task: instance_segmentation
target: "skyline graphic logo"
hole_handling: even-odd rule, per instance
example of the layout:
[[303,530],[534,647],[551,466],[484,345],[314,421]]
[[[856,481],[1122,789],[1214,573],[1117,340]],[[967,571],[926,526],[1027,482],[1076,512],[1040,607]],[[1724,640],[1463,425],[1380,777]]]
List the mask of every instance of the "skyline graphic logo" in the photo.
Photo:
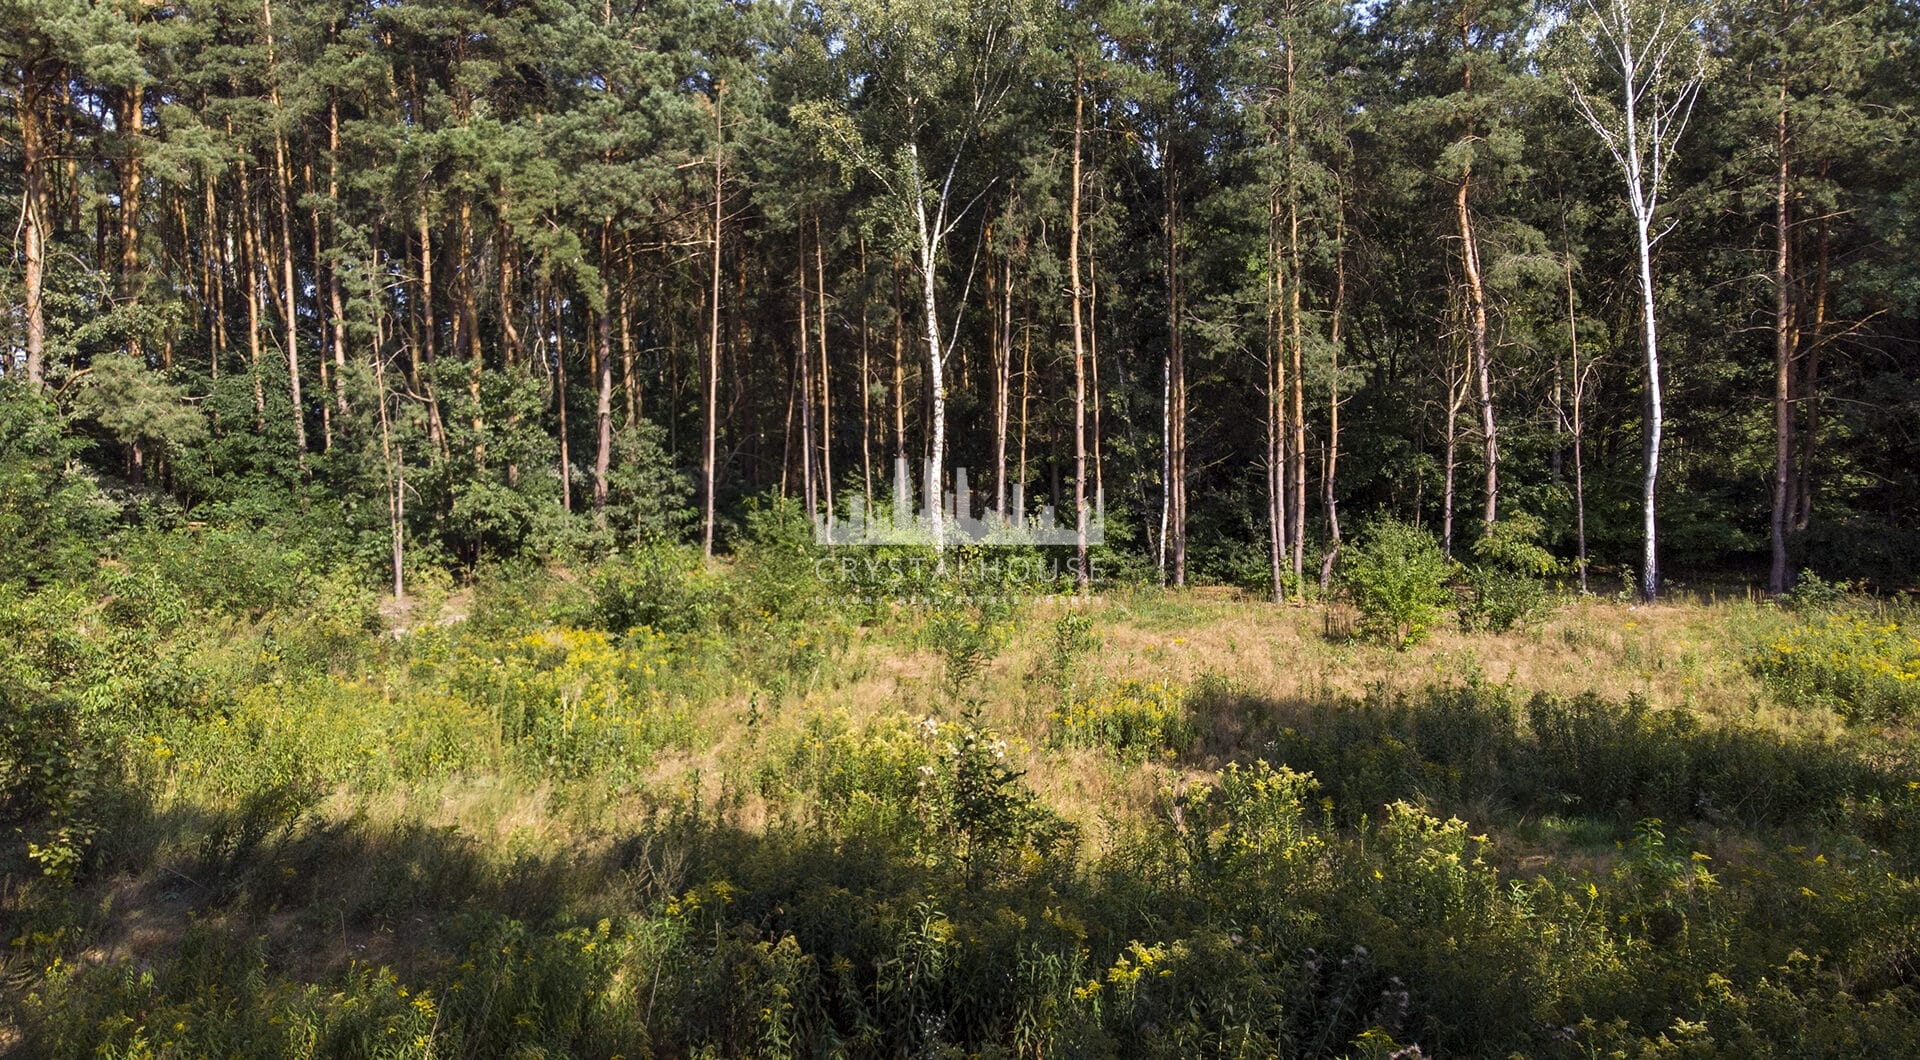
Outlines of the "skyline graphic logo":
[[[1053,506],[1044,504],[1036,514],[1027,513],[1023,483],[1012,484],[1010,510],[999,510],[982,505],[977,514],[965,467],[955,468],[952,491],[942,491],[938,467],[925,460],[919,509],[914,509],[915,495],[907,457],[896,457],[892,506],[867,510],[863,496],[852,496],[846,518],[837,518],[830,509],[813,517],[815,542],[822,545],[851,545],[934,544],[934,509],[931,504],[938,500],[942,546],[970,545],[975,546],[1078,545],[1075,520],[1059,523]],[[1104,543],[1104,490],[1096,490],[1087,528],[1087,545],[1094,546]]]

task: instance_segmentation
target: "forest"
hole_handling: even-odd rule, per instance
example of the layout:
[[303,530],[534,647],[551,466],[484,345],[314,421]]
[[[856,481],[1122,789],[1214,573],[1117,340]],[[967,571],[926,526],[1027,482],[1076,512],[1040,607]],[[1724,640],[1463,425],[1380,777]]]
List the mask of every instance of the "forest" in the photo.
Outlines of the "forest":
[[1009,1056],[1616,1057],[1900,1056],[1920,1039],[1920,69],[1914,0],[1185,0],[761,0],[0,0],[0,206],[13,218],[0,333],[0,1057]]

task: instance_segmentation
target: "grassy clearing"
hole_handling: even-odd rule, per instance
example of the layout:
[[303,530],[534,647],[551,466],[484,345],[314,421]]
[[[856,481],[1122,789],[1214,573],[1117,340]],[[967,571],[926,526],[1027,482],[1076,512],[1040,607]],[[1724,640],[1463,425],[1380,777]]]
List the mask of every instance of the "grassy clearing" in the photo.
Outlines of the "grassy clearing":
[[[9,595],[6,821],[3,1040],[45,1055],[1304,1055],[1895,1055],[1920,1042],[1920,783],[1906,711],[1875,682],[1900,681],[1910,618],[1842,602],[1818,613],[1695,599],[1648,609],[1584,599],[1511,633],[1440,631],[1404,652],[1349,639],[1336,607],[1277,608],[1228,592],[1113,591],[1092,604],[847,611],[820,607],[807,592],[805,559],[774,546],[711,572],[676,555],[635,557],[587,575],[518,573],[393,607],[338,581],[287,574],[250,598],[164,554],[109,569],[112,585]],[[1818,643],[1820,670],[1783,672],[1778,659]]]

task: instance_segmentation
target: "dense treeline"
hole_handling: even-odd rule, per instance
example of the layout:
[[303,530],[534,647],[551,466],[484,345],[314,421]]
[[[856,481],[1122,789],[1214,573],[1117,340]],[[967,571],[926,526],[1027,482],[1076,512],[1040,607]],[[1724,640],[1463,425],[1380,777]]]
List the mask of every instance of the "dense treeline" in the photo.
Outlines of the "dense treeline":
[[[1111,533],[1177,583],[1205,577],[1300,591],[1338,544],[1341,514],[1389,511],[1432,527],[1452,549],[1514,512],[1542,518],[1555,549],[1657,584],[1641,539],[1657,487],[1661,554],[1680,571],[1762,570],[1772,537],[1774,587],[1802,566],[1895,584],[1911,579],[1920,459],[1920,267],[1915,264],[1915,6],[1846,0],[1690,7],[1647,0],[1573,8],[1493,2],[1017,3],[644,4],[563,0],[183,0],[155,3],[24,0],[4,6],[4,195],[17,223],[6,275],[8,374],[45,385],[140,520],[293,521],[370,567],[413,558],[463,564],[561,543],[604,549],[638,530],[726,542],[753,497],[775,491],[838,511],[890,492],[896,455],[973,468],[977,508],[1006,506],[1016,488],[1067,513],[1105,492]],[[52,444],[16,409],[9,445]],[[1633,184],[1632,128],[1653,186]]]

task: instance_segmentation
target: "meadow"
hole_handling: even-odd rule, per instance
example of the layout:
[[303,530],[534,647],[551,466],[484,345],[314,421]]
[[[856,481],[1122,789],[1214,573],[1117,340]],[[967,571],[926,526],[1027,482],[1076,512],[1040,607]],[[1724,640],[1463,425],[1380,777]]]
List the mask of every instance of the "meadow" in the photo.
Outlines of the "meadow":
[[398,603],[264,535],[212,530],[128,535],[86,578],[5,590],[0,757],[0,1051],[50,1057],[1227,1056],[1897,1056],[1920,1046],[1920,778],[1912,727],[1920,701],[1920,625],[1904,599],[1864,599],[1818,583],[1792,601],[1687,594],[1652,608],[1550,588],[1548,603],[1500,633],[1450,618],[1413,643],[1369,636],[1344,598],[1281,607],[1236,590],[1101,586],[1090,598],[966,599],[930,580],[911,606],[823,593],[811,544],[770,518],[734,558],[712,566],[677,546],[644,547],[587,568],[484,568],[467,581],[426,577]]

